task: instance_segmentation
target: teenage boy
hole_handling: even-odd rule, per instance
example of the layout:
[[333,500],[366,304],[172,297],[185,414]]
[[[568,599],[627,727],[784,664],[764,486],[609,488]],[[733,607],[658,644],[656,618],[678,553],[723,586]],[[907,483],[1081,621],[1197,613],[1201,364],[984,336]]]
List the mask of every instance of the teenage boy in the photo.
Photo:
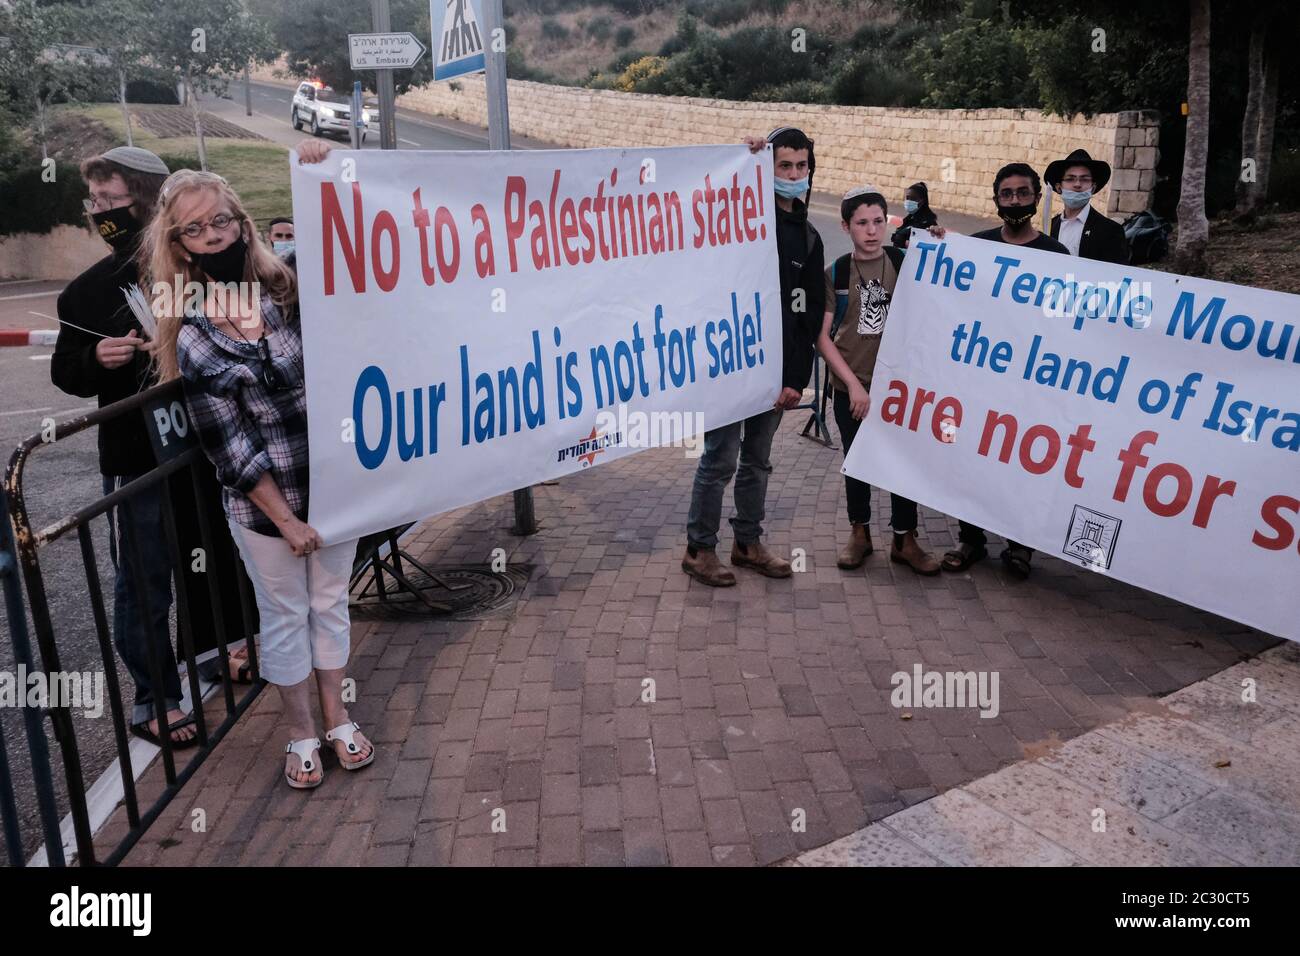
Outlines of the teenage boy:
[[770,143],[773,149],[776,231],[779,278],[782,301],[783,349],[782,389],[772,409],[705,433],[705,448],[695,475],[687,528],[687,547],[681,566],[688,575],[711,587],[734,586],[736,577],[715,555],[725,488],[735,474],[732,565],[751,569],[771,578],[790,577],[791,563],[771,553],[761,542],[768,479],[771,472],[770,449],[783,412],[798,405],[811,375],[815,343],[823,312],[823,281],[824,253],[821,238],[809,220],[806,202],[815,170],[814,143],[801,130],[782,126],[764,138],[747,137],[745,143],[756,153]]
[[[993,187],[995,208],[1003,224],[999,227],[975,233],[975,238],[1061,253],[1070,254],[1065,246],[1036,228],[1033,222],[1041,196],[1041,184],[1037,172],[1024,162],[1004,165],[997,173]],[[946,553],[941,564],[944,571],[962,572],[987,555],[987,539],[983,529],[964,521],[959,521],[959,547]],[[1008,539],[1007,546],[1000,555],[1002,562],[1013,575],[1027,579],[1031,569],[1032,550],[1022,544]],[[942,239],[947,230],[936,225],[930,229],[931,234]]]
[[[902,249],[883,245],[888,215],[886,200],[878,189],[869,186],[848,192],[841,202],[842,227],[852,240],[853,250],[837,259],[825,273],[825,296],[827,307],[817,345],[826,361],[835,417],[846,457],[869,406],[869,391],[889,306],[904,257]],[[910,566],[917,574],[934,575],[940,572],[940,563],[917,543],[918,510],[916,502],[891,492],[892,561]],[[871,509],[871,486],[846,474],[845,483],[851,533],[836,562],[842,570],[859,568],[873,549],[869,528]]]
[[1054,161],[1047,166],[1043,178],[1061,197],[1065,212],[1052,217],[1050,229],[1051,236],[1061,242],[1070,254],[1084,258],[1127,265],[1129,258],[1128,243],[1122,225],[1091,209],[1090,199],[1109,182],[1111,167],[1103,161],[1093,160],[1085,150],[1077,149],[1063,159]]
[[[85,209],[112,252],[70,282],[57,299],[57,314],[62,324],[51,362],[51,382],[64,392],[84,398],[96,397],[101,408],[133,395],[152,384],[149,358],[122,290],[138,283],[135,255],[168,168],[154,153],[135,147],[117,147],[84,162],[80,170],[90,192]],[[154,701],[162,696],[173,747],[191,746],[197,742],[193,718],[180,711],[181,688],[170,640],[169,610],[172,602],[172,565],[163,531],[161,488],[157,484],[133,496],[128,507],[110,514],[111,556],[116,566],[113,615],[114,644],[137,685],[130,725],[135,733],[158,740],[159,730]],[[105,495],[114,491],[157,466],[142,416],[138,414],[115,417],[98,428],[99,457]],[[152,640],[160,662],[163,687],[152,686],[146,642]],[[138,550],[140,579],[130,558],[133,550]],[[153,620],[144,618],[145,601]]]

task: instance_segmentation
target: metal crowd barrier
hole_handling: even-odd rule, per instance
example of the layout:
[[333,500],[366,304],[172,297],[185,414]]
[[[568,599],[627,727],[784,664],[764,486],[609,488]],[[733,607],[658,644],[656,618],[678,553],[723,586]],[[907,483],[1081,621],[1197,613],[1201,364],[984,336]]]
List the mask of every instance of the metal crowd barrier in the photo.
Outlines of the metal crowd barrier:
[[[15,664],[50,676],[61,672],[60,637],[52,620],[40,560],[42,549],[66,535],[77,534],[103,670],[129,829],[127,835],[97,860],[86,797],[87,788],[70,705],[65,701],[52,701],[43,709],[23,705],[27,747],[48,860],[52,866],[66,865],[59,825],[60,816],[42,718],[50,720],[63,765],[79,865],[114,865],[126,855],[260,693],[255,642],[248,640],[248,658],[254,682],[238,700],[231,680],[218,566],[211,562],[205,573],[220,663],[224,717],[215,727],[208,727],[199,680],[189,600],[180,569],[184,567],[168,483],[169,476],[187,472],[194,492],[200,542],[206,554],[214,554],[212,528],[202,505],[204,500],[199,469],[211,469],[189,427],[179,382],[171,382],[54,426],[58,441],[126,415],[144,415],[160,463],[154,469],[84,507],[40,529],[31,528],[24,493],[24,473],[31,456],[47,444],[39,433],[21,443],[10,458],[0,499],[13,525],[12,537],[6,520],[0,536],[0,582],[3,586]],[[179,768],[169,733],[159,733],[166,786],[153,805],[141,811],[130,762],[128,729],[116,669],[115,654],[89,522],[115,508],[120,520],[130,520],[132,499],[156,485],[160,486],[164,532],[172,561],[176,613],[198,741],[188,762]],[[8,858],[15,867],[23,865],[23,847],[10,768],[17,755],[7,750],[16,742],[0,740],[0,810]],[[234,562],[244,634],[253,635],[253,606],[241,563]],[[128,536],[127,552],[117,560],[130,562],[137,583],[145,577],[135,534]],[[163,687],[161,664],[155,641],[146,641],[152,686]],[[20,570],[41,664],[33,660],[18,579]],[[156,694],[155,713],[160,727],[166,726],[164,697]],[[138,596],[145,620],[152,620],[146,588]],[[159,430],[167,433],[160,452]],[[155,635],[170,644],[171,634]]]

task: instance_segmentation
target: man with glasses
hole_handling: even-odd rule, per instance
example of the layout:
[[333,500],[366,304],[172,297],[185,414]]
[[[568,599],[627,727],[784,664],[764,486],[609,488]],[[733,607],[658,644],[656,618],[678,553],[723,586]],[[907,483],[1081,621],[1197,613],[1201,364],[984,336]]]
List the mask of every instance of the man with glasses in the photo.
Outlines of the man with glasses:
[[1052,218],[1050,229],[1052,238],[1058,239],[1070,254],[1084,258],[1127,265],[1129,258],[1128,243],[1122,225],[1091,209],[1090,200],[1105,187],[1111,175],[1110,164],[1091,158],[1085,150],[1077,149],[1065,158],[1049,163],[1043,178],[1060,196],[1065,210]]
[[[1004,165],[996,174],[993,189],[995,206],[1002,226],[975,233],[974,238],[1069,254],[1062,243],[1038,230],[1034,224],[1034,219],[1041,196],[1041,184],[1037,172],[1024,162]],[[987,555],[987,539],[983,529],[964,521],[959,521],[959,547],[945,554],[940,566],[947,572],[962,572]],[[1029,577],[1032,550],[1010,539],[1000,556],[1003,563],[1011,573],[1020,578]],[[946,232],[942,227],[936,226],[929,231],[940,240]]]

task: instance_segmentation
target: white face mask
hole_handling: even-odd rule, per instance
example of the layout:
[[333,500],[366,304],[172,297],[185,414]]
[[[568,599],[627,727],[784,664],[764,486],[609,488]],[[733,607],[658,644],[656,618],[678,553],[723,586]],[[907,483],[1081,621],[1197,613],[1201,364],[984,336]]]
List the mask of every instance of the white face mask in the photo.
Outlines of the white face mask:
[[1063,189],[1061,193],[1063,202],[1069,209],[1079,209],[1088,204],[1092,196],[1092,190],[1078,191],[1067,189]]
[[289,240],[272,240],[273,251],[282,258],[287,256],[293,252],[295,248],[295,241],[291,239]]

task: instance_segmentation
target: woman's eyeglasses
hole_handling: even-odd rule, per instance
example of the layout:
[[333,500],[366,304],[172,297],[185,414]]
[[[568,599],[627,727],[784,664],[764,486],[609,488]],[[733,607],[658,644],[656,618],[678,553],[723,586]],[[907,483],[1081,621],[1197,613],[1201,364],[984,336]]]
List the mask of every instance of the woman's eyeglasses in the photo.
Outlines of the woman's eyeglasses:
[[236,217],[221,212],[206,222],[191,222],[183,228],[179,227],[173,230],[175,236],[184,236],[191,239],[197,239],[204,233],[208,226],[211,226],[219,232],[227,228],[232,223],[237,221]]

